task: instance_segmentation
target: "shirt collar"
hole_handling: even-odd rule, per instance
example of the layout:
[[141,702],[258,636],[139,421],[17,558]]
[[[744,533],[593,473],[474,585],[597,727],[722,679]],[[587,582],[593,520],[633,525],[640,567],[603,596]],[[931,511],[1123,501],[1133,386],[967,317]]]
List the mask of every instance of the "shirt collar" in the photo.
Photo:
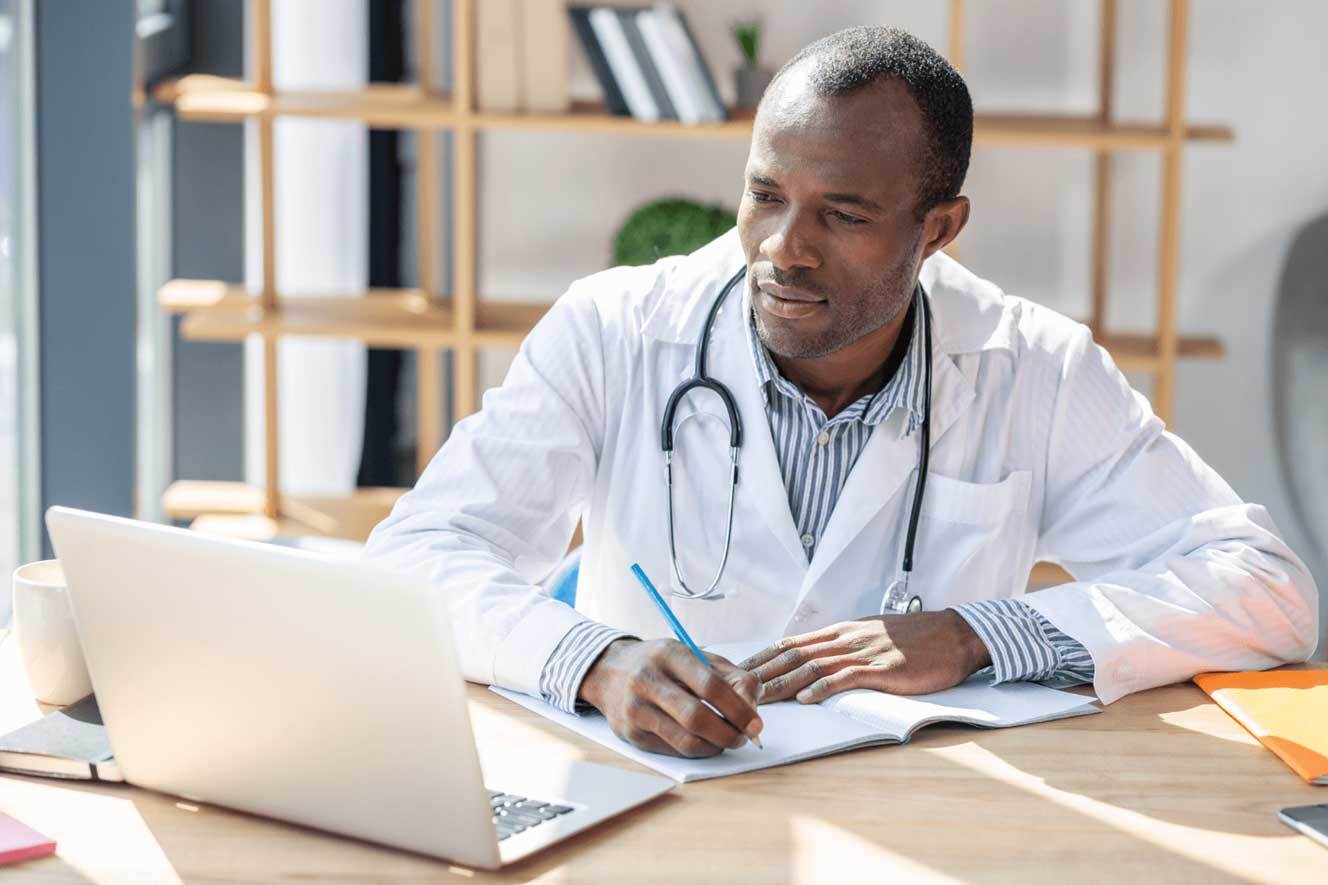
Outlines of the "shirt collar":
[[[860,398],[836,416],[836,420],[858,420],[873,427],[885,420],[896,407],[905,408],[907,416],[905,435],[911,434],[921,422],[923,408],[925,356],[924,336],[928,319],[927,310],[914,310],[910,341],[904,357],[894,375],[881,390]],[[759,384],[768,410],[774,396],[780,396],[820,412],[819,407],[805,394],[780,374],[757,332],[753,314],[750,308],[744,313],[744,322]],[[923,303],[924,294],[920,282],[915,291],[916,303]]]

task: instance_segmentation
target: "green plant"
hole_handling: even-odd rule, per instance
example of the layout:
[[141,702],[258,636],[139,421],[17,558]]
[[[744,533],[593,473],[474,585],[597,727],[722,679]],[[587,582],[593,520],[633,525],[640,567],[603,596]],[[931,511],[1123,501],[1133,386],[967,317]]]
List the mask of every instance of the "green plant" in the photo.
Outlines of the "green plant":
[[734,212],[718,205],[708,206],[687,198],[675,197],[651,201],[634,210],[614,236],[613,265],[647,265],[665,256],[687,254],[699,248],[735,226],[737,217]]
[[760,21],[756,19],[751,19],[737,22],[732,25],[732,31],[748,66],[754,67],[758,66],[760,42]]

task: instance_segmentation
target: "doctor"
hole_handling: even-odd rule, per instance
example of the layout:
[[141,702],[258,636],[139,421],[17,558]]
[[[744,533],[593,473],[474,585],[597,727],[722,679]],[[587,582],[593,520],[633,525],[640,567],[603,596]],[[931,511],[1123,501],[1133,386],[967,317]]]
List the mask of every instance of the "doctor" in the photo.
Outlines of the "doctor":
[[[1315,645],[1318,597],[1311,577],[1260,506],[1245,503],[1182,441],[1167,431],[1084,327],[977,277],[942,252],[970,219],[970,201],[960,193],[969,160],[973,110],[962,78],[928,46],[897,30],[855,27],[811,44],[778,73],[756,115],[736,229],[689,256],[599,273],[574,283],[527,338],[502,387],[485,394],[482,411],[460,423],[420,479],[369,539],[368,554],[421,570],[450,608],[465,676],[540,696],[569,711],[588,703],[602,711],[617,734],[648,750],[694,756],[718,753],[762,728],[755,703],[790,698],[809,703],[853,687],[912,694],[942,689],[988,667],[995,681],[1056,678],[1092,682],[1102,702],[1209,670],[1264,668],[1309,657]],[[747,641],[757,653],[709,672],[677,643],[628,568],[640,561],[699,644]],[[730,533],[727,529],[733,464],[730,409],[714,389],[695,388],[678,402],[672,418],[672,502],[661,450],[666,405],[677,385],[693,377],[704,338],[706,375],[728,390],[742,431]],[[586,534],[575,609],[555,600],[539,587],[563,556],[579,518]],[[905,598],[918,597],[920,613],[881,606],[888,587],[903,577],[909,523],[917,523]],[[1025,596],[1029,568],[1040,559],[1062,564],[1075,581]]]

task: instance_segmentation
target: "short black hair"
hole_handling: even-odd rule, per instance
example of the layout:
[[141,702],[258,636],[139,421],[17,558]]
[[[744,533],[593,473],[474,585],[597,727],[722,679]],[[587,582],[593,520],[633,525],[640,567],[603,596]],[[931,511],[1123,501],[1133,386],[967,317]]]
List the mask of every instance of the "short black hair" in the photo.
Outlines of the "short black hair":
[[920,157],[919,203],[915,210],[919,218],[938,203],[958,196],[968,170],[972,142],[973,114],[971,99],[963,78],[944,58],[925,42],[899,29],[876,26],[862,26],[842,30],[807,45],[777,72],[771,86],[790,70],[806,62],[810,66],[809,81],[816,94],[823,96],[843,96],[880,80],[892,79],[901,81],[920,109],[925,133],[924,155]]

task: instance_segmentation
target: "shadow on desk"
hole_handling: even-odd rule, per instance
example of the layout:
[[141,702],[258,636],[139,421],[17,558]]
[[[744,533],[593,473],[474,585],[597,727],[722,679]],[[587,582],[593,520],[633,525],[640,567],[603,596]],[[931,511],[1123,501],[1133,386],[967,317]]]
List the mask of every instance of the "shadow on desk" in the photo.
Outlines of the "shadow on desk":
[[[709,881],[878,881],[887,869],[895,880],[1036,881],[1314,881],[1324,862],[1321,849],[1284,827],[1275,816],[1280,807],[1324,800],[1189,683],[1152,690],[1110,706],[1102,714],[1013,729],[990,731],[951,725],[925,728],[909,747],[870,748],[791,766],[682,786],[682,802],[641,823],[658,841],[638,858],[647,869],[716,873]],[[604,863],[567,845],[516,869],[528,879],[559,865],[572,881],[604,874]],[[635,840],[628,821],[615,826]],[[549,722],[542,725],[552,735],[565,734]],[[593,833],[585,843],[601,845]]]

